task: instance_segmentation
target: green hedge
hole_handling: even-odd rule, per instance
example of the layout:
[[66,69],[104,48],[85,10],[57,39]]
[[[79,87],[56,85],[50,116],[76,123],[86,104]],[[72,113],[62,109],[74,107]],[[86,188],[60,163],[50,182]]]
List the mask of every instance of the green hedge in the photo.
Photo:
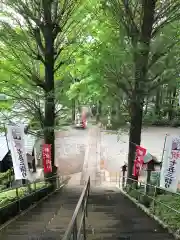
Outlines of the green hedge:
[[0,195],[0,209],[5,206],[15,201],[24,197],[25,196],[29,195],[31,193],[36,191],[37,190],[50,186],[50,184],[46,182],[42,181],[44,182],[39,182],[35,184],[33,183],[28,186],[17,188],[17,190],[15,189],[13,189],[1,192]]

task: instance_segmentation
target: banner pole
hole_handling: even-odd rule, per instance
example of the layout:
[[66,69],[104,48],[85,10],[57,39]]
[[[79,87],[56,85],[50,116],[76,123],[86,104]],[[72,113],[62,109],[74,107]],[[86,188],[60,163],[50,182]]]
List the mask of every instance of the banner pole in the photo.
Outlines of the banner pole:
[[166,134],[165,137],[164,142],[162,155],[161,160],[160,170],[162,167],[163,159],[165,151],[166,143],[168,134]]
[[7,146],[8,150],[9,153],[10,150],[7,136],[7,132],[5,124],[2,125],[4,125],[4,129],[6,141]]

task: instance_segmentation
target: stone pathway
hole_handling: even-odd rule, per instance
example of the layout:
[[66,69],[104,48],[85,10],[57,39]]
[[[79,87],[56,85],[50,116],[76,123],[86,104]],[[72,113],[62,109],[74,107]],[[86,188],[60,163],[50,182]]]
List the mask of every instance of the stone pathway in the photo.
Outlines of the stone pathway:
[[65,131],[57,132],[56,135],[56,140],[55,145],[56,143],[55,163],[58,168],[59,174],[62,175],[70,175],[76,173],[81,172],[83,167],[85,150],[87,145],[87,136],[88,130],[79,130],[70,128],[69,131]]
[[83,169],[81,179],[81,184],[84,184],[87,180],[90,175],[91,183],[91,184],[96,185],[100,184],[101,183],[100,166],[100,130],[97,126],[92,128],[91,128],[88,133],[88,141],[86,150],[85,155]]

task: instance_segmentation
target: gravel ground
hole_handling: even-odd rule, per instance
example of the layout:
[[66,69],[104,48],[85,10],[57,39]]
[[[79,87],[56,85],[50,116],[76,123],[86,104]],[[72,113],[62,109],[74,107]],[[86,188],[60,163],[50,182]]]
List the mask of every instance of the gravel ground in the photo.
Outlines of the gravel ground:
[[83,168],[85,150],[87,143],[87,134],[88,130],[83,130],[79,129],[79,130],[75,129],[71,129],[67,132],[60,132],[56,133],[56,166],[58,166],[59,172],[62,175],[67,175],[77,173],[82,171],[82,166]]
[[[113,135],[112,133],[103,131],[101,134],[101,149],[102,159],[104,159],[106,169],[110,171],[116,171],[123,165],[125,160],[127,163],[128,145],[128,132],[120,135],[120,139],[118,142],[117,139],[118,137],[115,131],[114,131]],[[167,134],[174,135],[178,135],[178,132],[180,132],[180,129],[175,128],[161,127],[147,127],[149,128],[144,128],[142,132],[142,146],[146,148],[150,153],[154,155],[159,159],[161,159],[163,148],[165,136]]]

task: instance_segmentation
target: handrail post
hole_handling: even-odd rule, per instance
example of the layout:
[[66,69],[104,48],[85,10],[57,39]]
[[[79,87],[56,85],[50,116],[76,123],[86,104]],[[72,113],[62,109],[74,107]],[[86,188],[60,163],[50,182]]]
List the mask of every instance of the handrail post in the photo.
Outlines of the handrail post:
[[88,217],[88,204],[90,192],[90,177],[89,180],[87,190],[87,194],[86,207],[86,217]]
[[20,200],[19,195],[18,188],[16,188],[16,195],[18,203],[18,207],[19,213],[21,211]]
[[87,202],[88,192],[88,188],[86,192],[86,193],[82,202],[82,213],[83,217],[82,215],[83,219],[83,239],[86,240],[86,218],[85,220],[87,213]]
[[73,240],[77,240],[77,219],[75,219],[73,230]]
[[157,193],[157,186],[155,186],[154,191],[153,199],[152,206],[152,211],[154,215],[155,209],[155,202],[156,198],[155,200]]
[[86,240],[86,225],[85,212],[83,212],[83,232],[84,240]]

